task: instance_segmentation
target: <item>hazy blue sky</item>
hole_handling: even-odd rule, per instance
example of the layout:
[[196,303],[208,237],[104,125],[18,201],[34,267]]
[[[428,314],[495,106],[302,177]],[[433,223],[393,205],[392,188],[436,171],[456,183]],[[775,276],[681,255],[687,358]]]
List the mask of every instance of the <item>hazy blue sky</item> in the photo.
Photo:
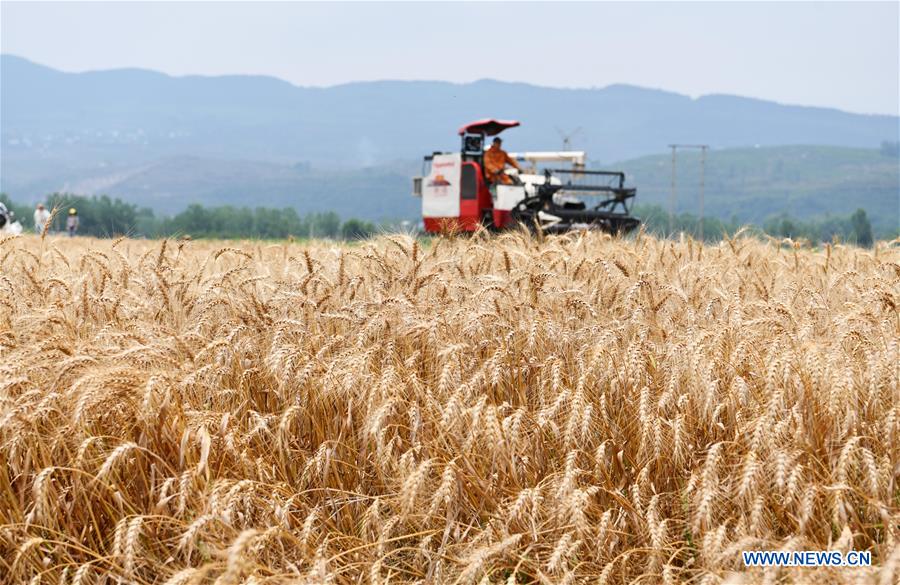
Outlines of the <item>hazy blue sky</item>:
[[391,3],[336,4],[288,3],[15,3],[0,3],[1,50],[67,71],[131,67],[149,68],[176,75],[250,73],[276,76],[300,85],[330,85],[359,80],[390,79],[435,79],[459,82],[490,78],[561,87],[587,87],[623,83],[666,89],[694,96],[711,93],[729,93],[799,104],[829,106],[857,112],[898,114],[900,96],[900,3],[721,3],[431,4]]

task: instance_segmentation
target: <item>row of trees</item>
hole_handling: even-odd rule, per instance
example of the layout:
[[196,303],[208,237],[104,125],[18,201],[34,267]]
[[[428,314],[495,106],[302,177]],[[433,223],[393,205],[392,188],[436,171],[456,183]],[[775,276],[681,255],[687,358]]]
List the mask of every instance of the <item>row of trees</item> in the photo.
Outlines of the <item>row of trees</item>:
[[[831,216],[803,221],[791,217],[786,214],[771,217],[755,229],[776,237],[799,239],[804,239],[814,243],[831,241],[835,239],[867,247],[873,244],[875,235],[865,210],[857,209],[853,214],[845,216]],[[698,237],[700,232],[698,217],[689,213],[682,213],[674,216],[670,230],[668,211],[657,205],[637,205],[634,212],[642,221],[647,231],[660,235],[683,232]],[[728,220],[706,217],[703,221],[704,240],[713,241],[720,240],[723,234],[733,234],[746,225],[735,218]],[[880,234],[884,238],[896,237],[897,234]]]
[[[294,237],[362,239],[376,232],[379,227],[371,222],[353,219],[342,222],[335,212],[311,213],[301,217],[294,208],[275,209],[259,207],[255,208],[226,206],[210,207],[194,204],[172,217],[158,217],[150,208],[144,208],[105,196],[87,197],[53,193],[45,202],[49,210],[57,207],[60,211],[54,219],[51,230],[64,231],[66,213],[69,208],[77,208],[80,221],[79,234],[100,237],[108,237],[126,234],[131,236],[152,238],[189,235],[196,238],[246,238],[279,239]],[[33,227],[33,208],[17,204],[4,194],[0,194],[0,200],[16,213],[17,219],[27,228]]]
[[874,241],[873,229],[865,211],[858,208],[851,216],[839,216],[804,222],[793,219],[784,214],[769,220],[763,224],[763,228],[768,234],[796,239],[801,238],[813,241],[826,241],[837,238],[843,241],[849,241],[861,246],[870,247]]
[[[78,209],[81,234],[102,237],[125,235],[154,238],[189,235],[196,238],[246,238],[279,239],[291,237],[362,239],[374,234],[380,227],[370,222],[354,219],[342,222],[335,212],[311,213],[301,217],[294,208],[275,209],[259,207],[255,208],[226,206],[210,207],[194,204],[172,217],[157,217],[151,209],[143,208],[105,196],[90,197],[56,194],[47,198],[47,208],[60,208],[51,229],[63,232],[66,210],[71,207]],[[873,231],[865,210],[859,209],[850,216],[831,216],[821,219],[802,221],[783,215],[770,218],[761,227],[762,231],[774,236],[808,240],[813,242],[830,241],[835,238],[863,246],[871,246],[874,240]],[[692,234],[696,237],[700,233],[698,218],[690,213],[677,214],[670,229],[668,212],[658,205],[638,205],[635,210],[649,232],[664,236],[672,231]],[[733,234],[745,225],[735,220],[706,217],[703,226],[704,238],[711,241],[719,240],[723,234]],[[17,205],[4,194],[0,194],[0,200],[13,210],[26,228],[33,225],[33,209],[29,206]],[[891,234],[878,234],[883,237],[895,237]]]

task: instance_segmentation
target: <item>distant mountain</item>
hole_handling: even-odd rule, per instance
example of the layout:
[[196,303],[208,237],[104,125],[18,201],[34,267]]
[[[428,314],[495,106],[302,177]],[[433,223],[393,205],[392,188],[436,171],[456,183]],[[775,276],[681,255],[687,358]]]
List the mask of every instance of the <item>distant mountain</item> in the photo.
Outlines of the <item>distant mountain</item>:
[[[900,119],[893,116],[853,114],[830,109],[784,105],[740,97],[716,95],[696,99],[663,91],[620,85],[597,89],[559,89],[486,80],[467,84],[392,81],[355,83],[326,88],[298,87],[274,78],[254,76],[176,77],[135,69],[66,74],[7,54],[0,62],[0,189],[22,201],[33,201],[49,192],[106,193],[166,212],[178,211],[194,200],[205,204],[292,205],[310,211],[334,210],[346,217],[389,218],[416,216],[418,202],[409,197],[409,176],[419,171],[422,154],[458,148],[456,129],[466,121],[488,116],[522,120],[523,126],[506,132],[509,150],[560,149],[563,133],[580,127],[571,144],[604,164],[664,152],[669,142],[711,144],[707,212],[752,219],[787,207],[809,213],[844,210],[858,199],[891,221],[891,197],[897,197],[896,159],[880,157],[875,149],[882,141],[898,141]],[[624,163],[645,201],[665,202],[668,186],[667,158],[650,158]],[[835,149],[775,150],[765,148],[793,144],[832,145]],[[819,162],[807,165],[801,151]],[[679,201],[688,202],[688,183]]]
[[523,127],[508,131],[510,149],[557,149],[561,143],[559,132],[583,128],[574,138],[574,146],[603,161],[620,160],[660,152],[671,142],[703,142],[718,148],[761,145],[816,144],[874,148],[883,140],[898,140],[898,117],[852,114],[830,109],[795,106],[716,94],[695,99],[670,92],[620,85],[597,89],[560,89],[486,80],[466,84],[390,81],[355,83],[325,88],[298,87],[277,79],[257,76],[174,77],[151,71],[132,69],[67,74],[6,54],[0,62],[3,153],[15,157],[23,150],[69,161],[106,162],[131,161],[182,155],[289,162],[308,161],[316,165],[365,166],[391,160],[415,158],[433,150],[456,148],[456,129],[466,121],[489,116],[522,120]]

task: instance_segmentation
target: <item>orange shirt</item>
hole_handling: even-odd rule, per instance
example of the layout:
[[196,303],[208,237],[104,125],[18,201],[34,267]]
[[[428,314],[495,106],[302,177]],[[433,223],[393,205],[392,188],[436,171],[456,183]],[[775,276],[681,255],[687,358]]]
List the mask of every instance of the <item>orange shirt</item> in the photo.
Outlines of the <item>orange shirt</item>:
[[513,159],[501,148],[492,146],[484,152],[483,160],[485,173],[489,180],[493,180],[503,170],[507,163],[516,168],[520,168],[517,162]]

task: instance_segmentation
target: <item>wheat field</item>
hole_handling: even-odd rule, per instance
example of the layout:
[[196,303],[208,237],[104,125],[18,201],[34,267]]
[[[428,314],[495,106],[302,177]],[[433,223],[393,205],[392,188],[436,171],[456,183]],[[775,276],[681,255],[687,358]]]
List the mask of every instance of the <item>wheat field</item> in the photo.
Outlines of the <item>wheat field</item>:
[[[897,583],[900,579],[900,247],[883,241],[870,251],[836,244],[818,248],[740,237],[710,246],[638,236],[624,241],[594,233],[542,238],[513,234],[418,242],[406,236],[385,236],[359,244],[107,240],[22,237],[0,239],[0,465],[0,574],[4,583],[46,584],[131,583],[201,584],[276,583]],[[739,552],[751,549],[872,551],[872,568],[746,569]]]

